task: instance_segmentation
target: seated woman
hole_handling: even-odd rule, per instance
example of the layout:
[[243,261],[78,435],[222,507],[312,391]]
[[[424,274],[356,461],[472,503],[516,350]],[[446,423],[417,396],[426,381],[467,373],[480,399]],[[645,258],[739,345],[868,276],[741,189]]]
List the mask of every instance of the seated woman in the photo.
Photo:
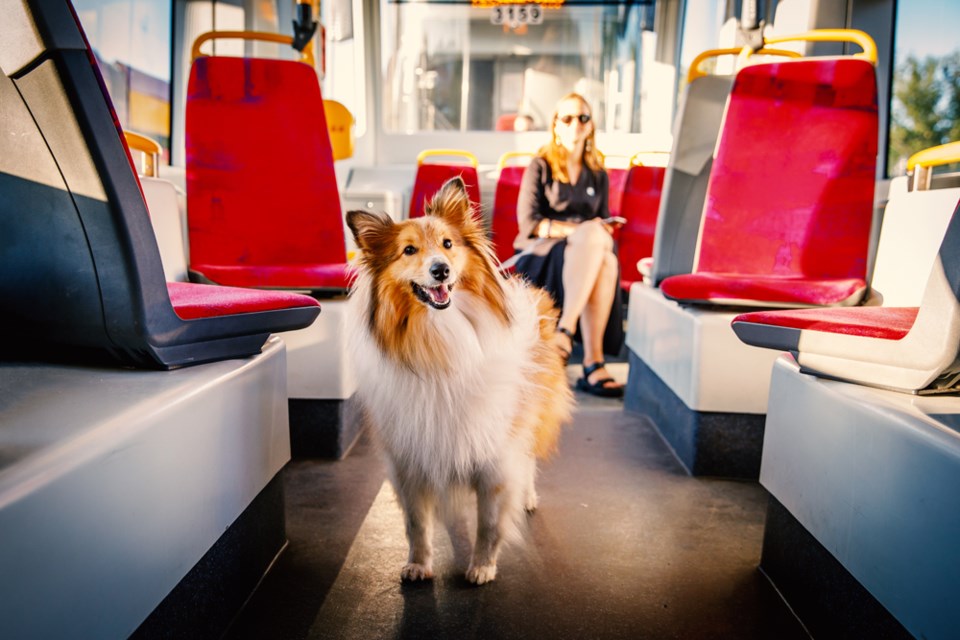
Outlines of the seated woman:
[[561,313],[558,324],[558,349],[569,358],[578,324],[584,349],[583,362],[584,377],[578,380],[577,388],[604,397],[623,397],[623,386],[615,381],[605,369],[604,354],[619,354],[623,342],[622,311],[618,263],[611,234],[617,223],[608,219],[608,179],[601,155],[596,148],[590,107],[582,95],[571,93],[560,100],[550,127],[551,139],[538,153],[525,172],[520,191],[517,210],[519,233],[514,245],[521,253],[516,263],[516,271],[551,294]]

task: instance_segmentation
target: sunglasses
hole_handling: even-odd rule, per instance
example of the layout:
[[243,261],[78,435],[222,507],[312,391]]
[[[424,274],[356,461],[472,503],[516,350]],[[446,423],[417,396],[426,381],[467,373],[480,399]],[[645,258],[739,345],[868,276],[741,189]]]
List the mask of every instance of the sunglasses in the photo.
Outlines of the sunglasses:
[[564,125],[568,125],[572,123],[576,118],[581,124],[585,124],[589,123],[591,119],[591,115],[587,114],[581,114],[577,115],[566,115],[558,118]]

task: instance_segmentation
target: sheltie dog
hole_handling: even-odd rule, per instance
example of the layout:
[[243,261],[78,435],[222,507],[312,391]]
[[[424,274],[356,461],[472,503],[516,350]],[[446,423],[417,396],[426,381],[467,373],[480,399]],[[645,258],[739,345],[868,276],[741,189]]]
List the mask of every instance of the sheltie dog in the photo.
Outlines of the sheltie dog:
[[[350,297],[349,337],[359,382],[359,396],[376,437],[386,454],[391,480],[404,514],[410,556],[400,575],[405,582],[433,578],[432,534],[435,515],[443,520],[449,532],[456,560],[466,567],[466,580],[479,585],[495,579],[501,543],[517,538],[526,511],[533,512],[539,503],[535,488],[536,461],[555,450],[561,425],[570,419],[573,399],[562,358],[553,344],[557,315],[547,294],[517,279],[502,277],[481,224],[474,218],[462,179],[454,177],[427,203],[425,217],[394,223],[387,214],[352,210],[346,219],[361,252]],[[466,520],[470,492],[476,493],[477,525],[473,550]]]

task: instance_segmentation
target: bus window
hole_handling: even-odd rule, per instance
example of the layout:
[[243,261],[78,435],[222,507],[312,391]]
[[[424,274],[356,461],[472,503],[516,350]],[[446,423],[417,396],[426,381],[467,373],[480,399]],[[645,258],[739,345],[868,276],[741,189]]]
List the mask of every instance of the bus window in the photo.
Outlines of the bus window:
[[[408,2],[404,0],[381,0],[382,28],[383,128],[390,133],[429,131],[511,131],[546,130],[557,100],[573,90],[585,96],[593,105],[599,131],[635,132],[670,128],[674,67],[656,62],[655,6],[651,3],[615,3],[515,5],[492,3]],[[648,85],[651,78],[667,86]]]
[[365,101],[365,87],[363,82],[356,79],[365,77],[365,36],[362,20],[363,12],[361,0],[328,0],[321,3],[321,21],[325,28],[325,44],[323,60],[317,64],[323,64],[323,98],[340,102],[350,110],[354,118],[354,135],[359,138],[366,132]]
[[122,127],[148,136],[159,142],[164,149],[165,158],[169,161],[170,141],[170,84],[171,0],[140,2],[133,0],[74,0],[75,9],[93,50]]
[[948,142],[960,140],[960,47],[957,43],[956,25],[960,23],[960,5],[954,0],[914,0],[908,3],[902,3],[897,13],[894,47],[895,51],[895,69],[893,82],[890,130],[890,141],[887,167],[890,176],[905,175],[907,158],[920,150]]

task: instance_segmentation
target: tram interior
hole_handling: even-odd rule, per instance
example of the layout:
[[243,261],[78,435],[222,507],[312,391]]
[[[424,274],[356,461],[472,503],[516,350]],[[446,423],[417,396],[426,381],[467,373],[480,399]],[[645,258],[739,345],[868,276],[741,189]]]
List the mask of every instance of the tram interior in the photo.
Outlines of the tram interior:
[[[0,32],[0,266],[0,321],[8,337],[0,364],[0,638],[353,638],[480,637],[714,638],[953,637],[960,621],[955,605],[960,507],[952,489],[960,478],[960,217],[960,124],[905,157],[887,123],[902,116],[893,33],[905,6],[892,0],[834,3],[793,1],[500,4],[390,1],[174,2],[141,8],[128,24],[166,25],[168,55],[127,67],[111,63],[102,39],[121,11],[93,0],[5,1]],[[519,176],[546,136],[555,101],[572,90],[590,99],[612,186],[610,207],[629,221],[620,234],[621,284],[627,294],[626,342],[609,368],[627,388],[623,401],[577,393],[576,419],[539,478],[543,500],[520,545],[506,549],[496,582],[472,588],[453,565],[449,541],[438,535],[438,576],[426,584],[400,584],[404,523],[355,393],[359,387],[343,337],[350,264],[358,250],[344,229],[343,212],[368,208],[406,219],[448,175],[464,175],[501,260],[511,256]],[[289,23],[308,26],[315,17],[320,27],[301,52],[289,47]],[[579,346],[566,371],[572,385],[582,372]],[[144,71],[162,57],[167,71]]]

